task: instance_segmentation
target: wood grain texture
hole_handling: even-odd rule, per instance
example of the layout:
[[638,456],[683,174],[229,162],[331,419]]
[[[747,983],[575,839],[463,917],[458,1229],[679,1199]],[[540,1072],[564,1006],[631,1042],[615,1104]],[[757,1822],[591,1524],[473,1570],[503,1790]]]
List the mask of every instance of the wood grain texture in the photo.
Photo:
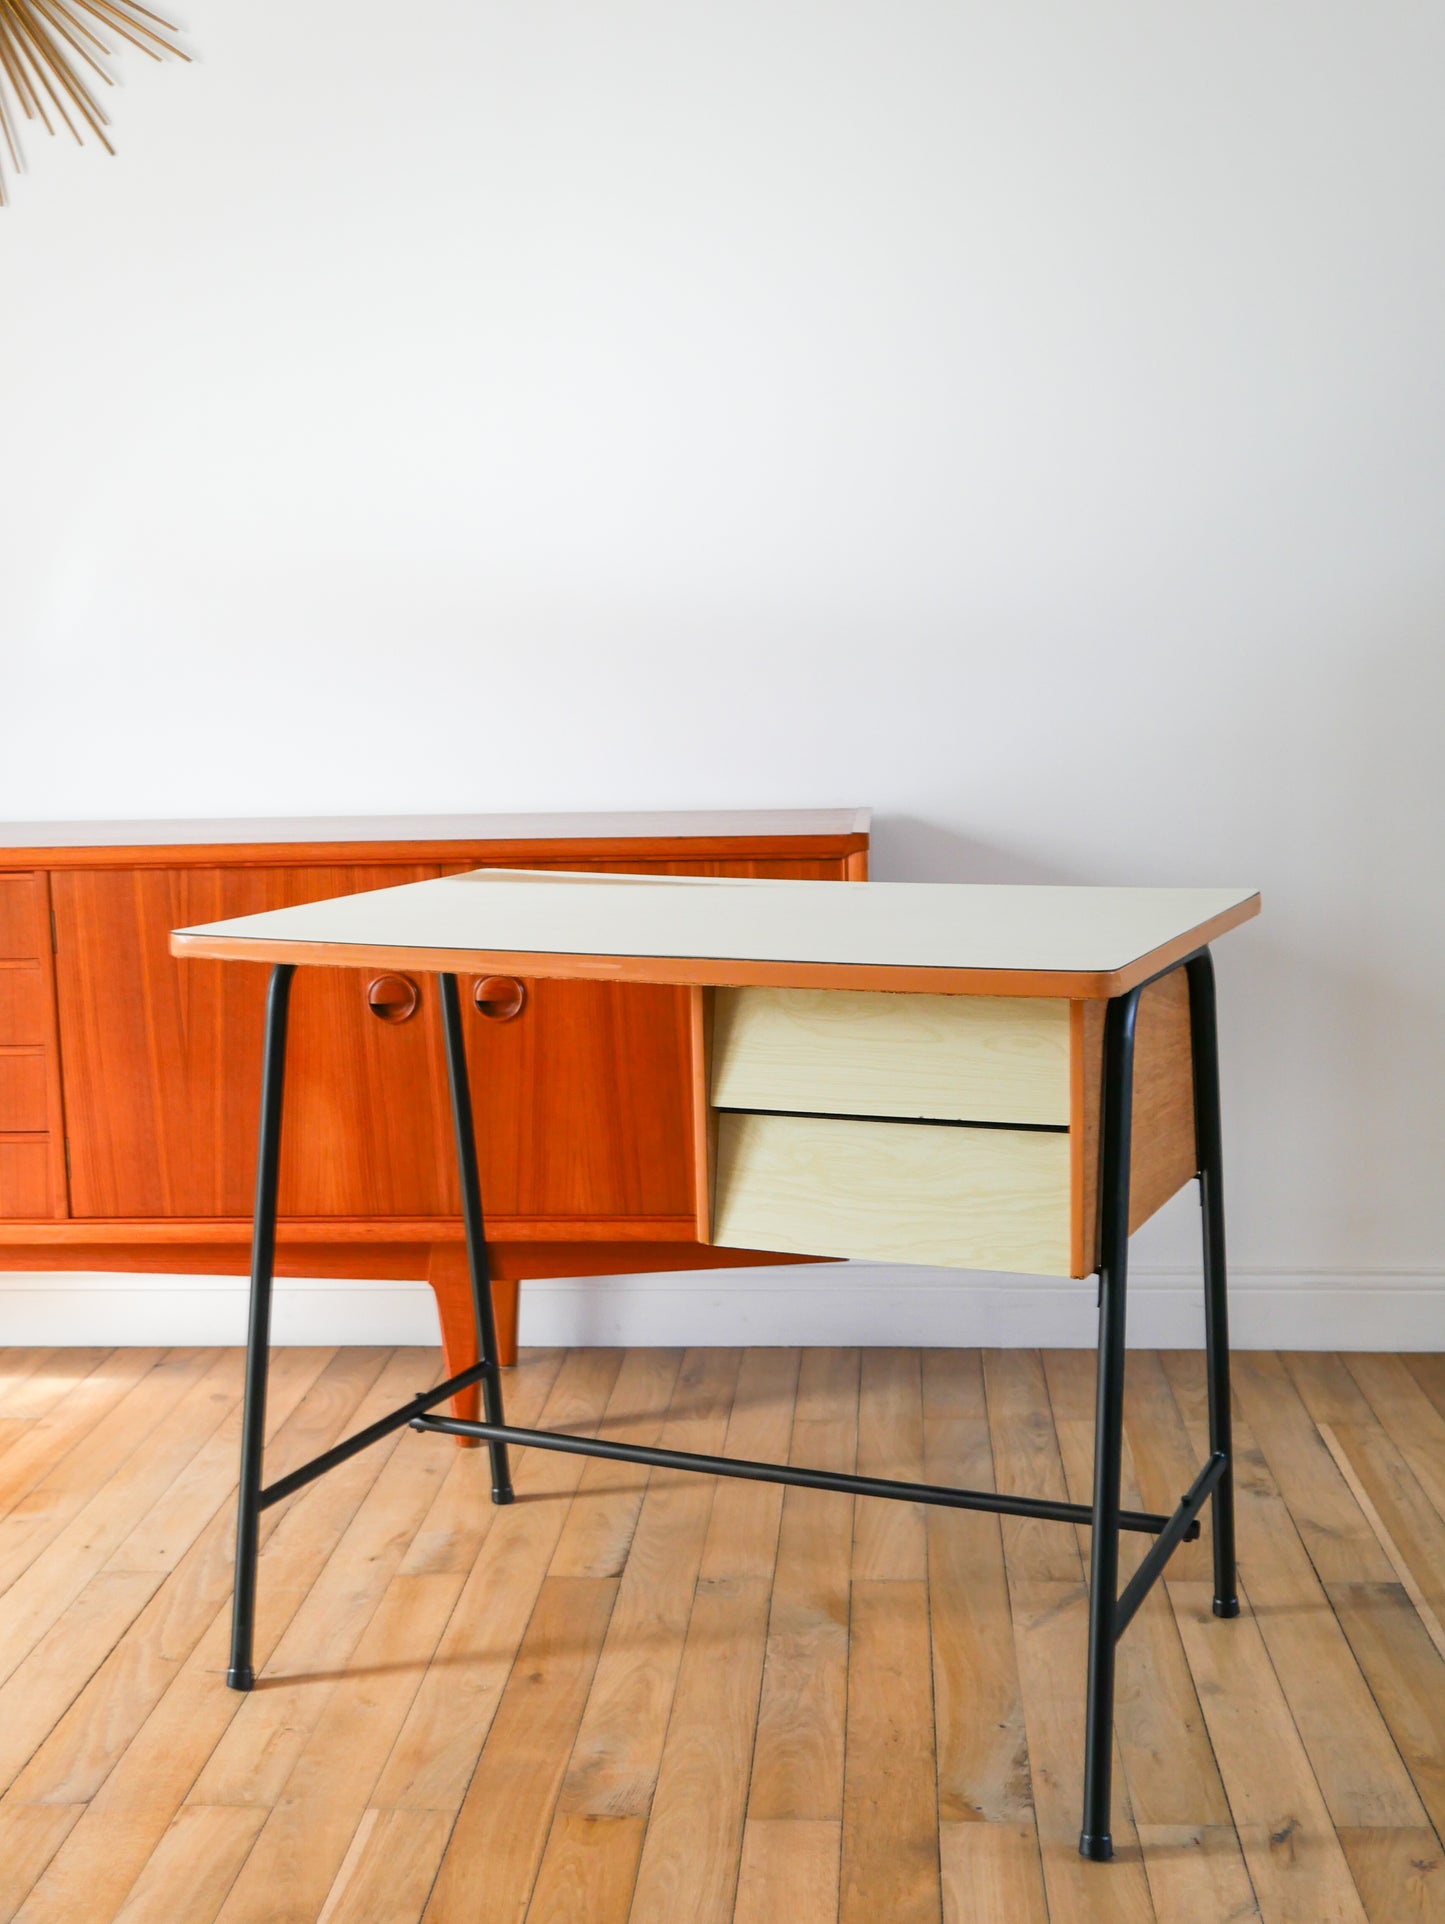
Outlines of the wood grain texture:
[[[784,1493],[748,1807],[748,1825],[790,1820],[838,1825],[842,1818],[852,1542],[855,1502],[830,1492],[791,1487]],[[811,1349],[802,1358],[789,1460],[815,1467],[850,1470],[857,1468],[860,1358],[857,1351]]]
[[[426,1278],[435,1296],[446,1376],[459,1375],[477,1360],[478,1349],[468,1253],[464,1244],[432,1244]],[[517,1361],[518,1285],[515,1279],[492,1277],[490,1291],[498,1346],[497,1361],[510,1367]],[[464,1420],[478,1420],[480,1405],[480,1385],[475,1385],[451,1398],[452,1413]]]
[[[259,970],[176,964],[166,950],[166,929],[200,903],[230,909],[274,898],[302,900],[425,877],[428,870],[300,869],[70,873],[56,878],[58,970],[71,1141],[73,1215],[90,1218],[246,1218],[252,1189],[264,987]],[[470,1011],[465,1030],[473,1086],[484,1197],[494,1217],[688,1217],[692,1205],[683,1146],[686,1091],[685,1000],[676,991],[549,983],[533,985],[528,1008],[515,1023],[488,1023]],[[282,1214],[304,1218],[455,1218],[457,1203],[436,990],[423,981],[421,1012],[405,1024],[378,1023],[366,1003],[364,980],[346,970],[304,971],[294,987],[280,1197]]]
[[1061,1001],[991,997],[943,997],[765,989],[721,989],[714,992],[711,1101],[725,1108],[1068,1126],[1069,1005]]
[[1360,1899],[1286,1700],[1255,1623],[1247,1610],[1219,1636],[1208,1585],[1179,1583],[1168,1587],[1229,1799],[1243,1854],[1264,1915],[1294,1924],[1368,1924]]
[[[988,1830],[1017,1819],[1032,1831],[1032,1797],[1000,1523],[997,1517],[929,1506],[925,1519],[933,1658],[934,1721],[940,1820]],[[927,1480],[977,1489],[997,1488],[986,1411],[981,1360],[977,1353],[930,1351],[923,1354],[924,1418],[924,1472]],[[968,1858],[967,1877],[960,1871],[960,1890],[992,1874],[981,1859]]]
[[1245,1924],[1261,1915],[1234,1829],[1227,1824],[1218,1826],[1183,1825],[1139,1827],[1139,1837],[1158,1924]]
[[[217,1571],[220,1586],[216,1600],[194,1627],[179,1622],[169,1674],[155,1703],[142,1703],[138,1723],[94,1764],[95,1775],[84,1786],[87,1809],[24,1904],[28,1924],[74,1919],[89,1905],[93,1914],[112,1915],[142,1870],[240,1706],[240,1699],[215,1687],[226,1653],[225,1584],[226,1552],[222,1548]],[[365,1453],[263,1519],[262,1528],[271,1575],[258,1615],[257,1657],[264,1664],[304,1598],[323,1574],[362,1498],[391,1454],[385,1445]],[[354,1351],[338,1360],[339,1378],[286,1428],[305,1456],[308,1433],[320,1425],[319,1443],[324,1447],[347,1421],[368,1422],[395,1401],[397,1371],[388,1372],[384,1353]],[[179,1570],[157,1599],[158,1607],[172,1585],[182,1581]],[[9,1795],[21,1794],[23,1777]],[[31,1763],[41,1765],[46,1746]]]
[[1445,1663],[1416,1613],[1403,1586],[1396,1584],[1334,1584],[1327,1587],[1329,1601],[1438,1834],[1445,1826]]
[[1099,1110],[1097,1100],[1090,1106],[1090,1083],[1086,1068],[1102,1035],[1102,1008],[1100,1004],[1074,1000],[1069,1005],[1070,1274],[1077,1279],[1091,1274],[1097,1262],[1097,1192]]
[[[1445,1592],[1441,1518],[1425,1499],[1415,1479],[1386,1446],[1381,1448],[1368,1431],[1339,1430],[1322,1423],[1320,1433],[1437,1650],[1445,1657]],[[1402,1547],[1413,1540],[1413,1552]]]
[[[427,1914],[542,1924],[695,1918],[729,1924],[835,1924],[842,1918],[1036,1924],[1443,1924],[1445,1663],[1390,1559],[1399,1557],[1428,1605],[1441,1525],[1405,1450],[1426,1470],[1438,1412],[1418,1362],[1241,1357],[1241,1620],[1213,1619],[1205,1556],[1189,1545],[1122,1644],[1113,1865],[1078,1860],[1085,1598],[1076,1531],[938,1511],[897,1511],[903,1535],[855,1527],[853,1500],[518,1451],[516,1506],[488,1505],[486,1455],[396,1435],[264,1516],[259,1632],[265,1687],[244,1700],[223,1689],[237,1401],[234,1354],[75,1358],[35,1350],[0,1354],[1,1469],[19,1463],[0,1522],[12,1578],[0,1616],[29,1645],[0,1691],[0,1750],[12,1761],[0,1799],[0,1916],[26,1923],[419,1924]],[[515,1418],[721,1450],[884,1469],[1062,1493],[1087,1479],[1089,1359],[1072,1352],[757,1351],[524,1353],[508,1390]],[[435,1354],[352,1350],[277,1356],[268,1456],[278,1471],[370,1419],[441,1369]],[[1125,1477],[1131,1496],[1159,1505],[1203,1442],[1199,1359],[1131,1353]],[[1304,1545],[1350,1504],[1391,1578],[1323,1578]],[[1211,1788],[1179,1709],[1182,1675],[1202,1712],[1225,1796]],[[49,1627],[37,1616],[42,1566],[66,1600]],[[1339,1569],[1372,1567],[1347,1527]]]
[[[562,1788],[559,1808],[565,1812],[646,1817],[655,1789],[715,1493],[712,1480],[675,1472],[653,1471],[648,1480],[605,1645]],[[660,1439],[664,1447],[718,1453],[722,1446],[741,1361],[738,1351],[691,1351],[683,1360]]]
[[749,1818],[744,1833],[734,1924],[772,1924],[784,1917],[792,1924],[836,1924],[838,1913],[838,1887],[841,1826],[837,1821]]
[[[1069,1500],[1045,1371],[1038,1352],[987,1350],[983,1357],[987,1413],[996,1487],[1020,1495],[1058,1500]],[[1031,1518],[1006,1516],[999,1519],[1009,1581],[1081,1583],[1084,1572],[1077,1534]]]
[[1080,1768],[1085,1723],[1087,1599],[1083,1584],[1015,1577],[1010,1569],[1010,1591],[1042,1866],[1051,1920],[1087,1920],[1089,1924],[1148,1924],[1153,1914],[1134,1827],[1129,1786],[1115,1745],[1113,1831],[1116,1858],[1108,1867],[1084,1862],[1077,1853],[1082,1803]]
[[[869,1348],[862,1351],[858,1403],[857,1469],[863,1474],[921,1481],[923,1476],[923,1439],[920,1356],[916,1350]],[[854,1501],[853,1580],[924,1580],[927,1572],[924,1506],[860,1497]]]
[[617,1591],[614,1580],[550,1578],[545,1579],[475,1775],[470,1782],[424,1916],[432,1924],[496,1924],[517,1916],[516,1890],[531,1888],[541,1859],[568,1751],[582,1713]]
[[[1132,1233],[1198,1173],[1195,1146],[1188,983],[1184,970],[1177,970],[1146,988],[1140,998],[1135,1032],[1129,1225]],[[1071,1027],[1074,1046],[1082,1051],[1082,1080],[1077,1093],[1084,1125],[1073,1191],[1083,1213],[1076,1223],[1073,1239],[1074,1274],[1090,1274],[1095,1264],[1099,1173],[1098,1166],[1104,1020],[1101,1004],[1083,1006]]]
[[711,1242],[712,1196],[715,1179],[716,1141],[716,1118],[709,1099],[709,1071],[714,1013],[714,1000],[712,991],[697,986],[688,990],[689,1026],[689,1079],[691,1102],[690,1148],[694,1213],[697,1239],[703,1243]]
[[48,875],[38,871],[0,876],[0,1218],[62,1219],[67,1213],[64,1122],[56,1016]]
[[17,962],[32,966],[48,945],[42,923],[41,912],[42,902],[38,888],[39,872],[32,867],[32,871],[0,875],[0,962]]
[[[747,1789],[767,1631],[770,1580],[766,1577],[714,1576],[698,1582],[629,1916],[630,1924],[668,1924],[682,1916],[704,1924],[728,1924],[735,1901]],[[719,1650],[728,1652],[726,1664],[716,1661]]]
[[801,1116],[721,1113],[719,1119],[713,1237],[719,1245],[1042,1274],[1065,1274],[1069,1265],[1069,1148],[1064,1133]]
[[[1236,1400],[1322,1582],[1395,1581],[1396,1572],[1302,1400],[1281,1358],[1267,1354],[1241,1356],[1232,1370]],[[1170,1355],[1165,1362],[1178,1393],[1195,1399],[1196,1434],[1203,1375],[1194,1360]]]
[[881,1916],[900,1924],[931,1924],[941,1913],[936,1789],[927,1740],[931,1719],[931,1673],[926,1584],[915,1580],[883,1581],[855,1578],[852,1589],[847,1724],[848,1767],[845,1782],[839,1924],[871,1924]]
[[526,1914],[528,1924],[574,1924],[582,1918],[598,1924],[622,1924],[628,1915],[645,1828],[642,1818],[565,1814],[557,1816]]
[[1371,1924],[1445,1924],[1445,1859],[1434,1831],[1428,1827],[1400,1829],[1351,1829],[1342,1831],[1339,1838]]
[[315,1924],[375,1924],[379,1918],[418,1918],[422,1912],[449,1834],[449,1820],[440,1812],[372,1809],[362,1818]]
[[[467,1509],[471,1519],[446,1560],[459,1568],[465,1580],[431,1666],[424,1674],[370,1801],[378,1807],[457,1812],[472,1778],[566,1519],[571,1497],[581,1479],[583,1458],[520,1455],[513,1480],[523,1500],[498,1510],[485,1501],[486,1454],[448,1452],[453,1465],[447,1481],[463,1478],[473,1494]],[[608,1407],[618,1379],[620,1358],[595,1352],[572,1352],[546,1383],[541,1425],[595,1429]],[[482,1553],[482,1530],[490,1549]]]
[[939,1832],[944,1924],[975,1924],[984,1919],[1008,1920],[1008,1924],[1048,1924],[1038,1840],[1032,1817],[1011,1822],[945,1823]]

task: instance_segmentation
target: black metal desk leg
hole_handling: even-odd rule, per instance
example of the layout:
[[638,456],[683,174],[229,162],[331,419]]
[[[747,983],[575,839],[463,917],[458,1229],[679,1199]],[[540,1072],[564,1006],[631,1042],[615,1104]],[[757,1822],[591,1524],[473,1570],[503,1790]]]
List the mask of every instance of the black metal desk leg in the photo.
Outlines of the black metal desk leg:
[[1109,1002],[1104,1036],[1102,1145],[1100,1199],[1100,1297],[1089,1620],[1087,1715],[1081,1856],[1102,1862],[1113,1857],[1110,1823],[1126,1317],[1134,1037],[1140,989]]
[[1227,1462],[1211,1498],[1214,1569],[1214,1615],[1229,1619],[1239,1616],[1236,1576],[1229,1347],[1216,1001],[1212,958],[1206,949],[1187,961],[1191,1027],[1196,1145],[1199,1171],[1205,1289],[1207,1384],[1210,1452],[1224,1455]]
[[[505,1423],[489,1272],[458,986],[455,975],[443,974],[440,983],[449,1084],[479,1361],[485,1367],[481,1382],[485,1422],[500,1425]],[[500,1441],[489,1442],[492,1474],[492,1498],[497,1505],[513,1502],[507,1445]]]
[[249,1690],[255,1681],[252,1661],[271,1304],[275,1249],[278,1181],[288,1012],[293,966],[281,964],[272,969],[267,1004],[256,1178],[249,1313],[234,1578],[231,1654],[226,1683],[235,1690]]

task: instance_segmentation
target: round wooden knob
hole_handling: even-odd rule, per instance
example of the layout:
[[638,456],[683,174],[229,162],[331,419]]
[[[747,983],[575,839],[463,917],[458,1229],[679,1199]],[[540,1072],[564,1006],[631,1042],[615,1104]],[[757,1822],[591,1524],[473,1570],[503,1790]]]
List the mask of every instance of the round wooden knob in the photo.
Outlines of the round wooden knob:
[[420,1003],[420,992],[415,982],[402,975],[388,974],[373,979],[366,989],[366,999],[371,1012],[379,1019],[393,1024],[404,1022],[414,1014]]
[[526,997],[524,985],[516,979],[503,976],[490,976],[476,980],[473,989],[473,999],[478,1012],[492,1021],[508,1021],[519,1015],[523,1008]]

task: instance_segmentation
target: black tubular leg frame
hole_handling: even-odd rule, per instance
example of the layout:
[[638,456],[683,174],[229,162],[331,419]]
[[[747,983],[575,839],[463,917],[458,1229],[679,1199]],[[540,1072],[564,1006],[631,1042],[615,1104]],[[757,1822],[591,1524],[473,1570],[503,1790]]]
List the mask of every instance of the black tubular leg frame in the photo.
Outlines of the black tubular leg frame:
[[[240,1691],[252,1688],[254,1612],[260,1513],[400,1427],[477,1438],[490,1446],[494,1502],[512,1501],[508,1444],[717,1475],[993,1513],[1092,1525],[1087,1717],[1081,1855],[1101,1861],[1113,1856],[1110,1827],[1115,1645],[1178,1543],[1199,1536],[1198,1512],[1212,1502],[1216,1615],[1236,1616],[1229,1370],[1216,1018],[1212,964],[1206,949],[1180,962],[1188,978],[1197,1155],[1203,1222],[1210,1457],[1170,1517],[1120,1507],[1133,1062],[1141,984],[1107,1006],[1104,1045],[1100,1174],[1100,1316],[1093,1503],[1087,1505],[720,1457],[506,1425],[503,1413],[475,1142],[456,977],[441,977],[441,1001],[458,1167],[478,1341],[479,1363],[395,1410],[267,1487],[261,1482],[288,1004],[293,968],[280,964],[272,972],[265,1033],[229,1684]],[[1119,1531],[1150,1533],[1156,1540],[1121,1597],[1118,1592]],[[432,1412],[456,1392],[477,1382],[482,1387],[485,1421],[471,1422]]]
[[[441,1002],[454,1133],[477,1342],[484,1413],[489,1425],[502,1426],[504,1415],[490,1279],[458,987],[455,974],[440,977]],[[493,1503],[508,1504],[514,1500],[506,1441],[494,1437],[490,1442]]]
[[261,1480],[264,1444],[270,1317],[273,1275],[287,1028],[293,966],[278,965],[272,970],[267,1001],[258,1145],[234,1579],[231,1654],[226,1683],[235,1690],[249,1690],[255,1681],[252,1661],[260,1515],[263,1505]]
[[[287,1030],[293,965],[278,964],[272,971],[268,993],[263,1059],[234,1579],[231,1654],[226,1683],[241,1692],[254,1687],[253,1649],[260,1513],[464,1388],[480,1382],[487,1421],[500,1425],[504,1417],[458,987],[453,974],[441,977],[442,1018],[478,1348],[478,1363],[385,1416],[268,1487],[262,1485],[270,1319],[274,1266]],[[513,1496],[506,1442],[491,1440],[492,1497],[495,1504],[511,1503]]]
[[1106,1015],[1102,1085],[1102,1143],[1099,1204],[1100,1290],[1083,1810],[1079,1853],[1097,1862],[1112,1859],[1111,1810],[1115,1646],[1179,1542],[1198,1532],[1197,1515],[1206,1500],[1212,1501],[1215,1615],[1237,1617],[1230,1413],[1229,1361],[1216,1008],[1212,959],[1203,948],[1176,965],[1186,970],[1189,997],[1197,1168],[1203,1224],[1203,1252],[1210,1456],[1121,1596],[1118,1592],[1118,1540],[1123,1521],[1119,1502],[1122,1450],[1134,1046],[1140,997],[1156,976],[1109,1003]]

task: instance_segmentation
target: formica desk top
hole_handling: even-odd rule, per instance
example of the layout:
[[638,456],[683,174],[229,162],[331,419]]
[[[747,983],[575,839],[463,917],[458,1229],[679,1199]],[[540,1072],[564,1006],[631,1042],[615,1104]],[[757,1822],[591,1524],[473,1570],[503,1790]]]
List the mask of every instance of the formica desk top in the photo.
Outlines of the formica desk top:
[[757,985],[1086,998],[1118,995],[1259,912],[1258,893],[1237,889],[1061,887],[927,883],[848,883],[703,877],[647,877],[488,869],[241,917],[173,933],[176,955],[318,965],[701,985]]

